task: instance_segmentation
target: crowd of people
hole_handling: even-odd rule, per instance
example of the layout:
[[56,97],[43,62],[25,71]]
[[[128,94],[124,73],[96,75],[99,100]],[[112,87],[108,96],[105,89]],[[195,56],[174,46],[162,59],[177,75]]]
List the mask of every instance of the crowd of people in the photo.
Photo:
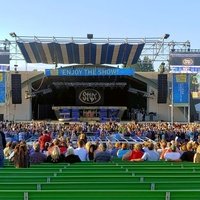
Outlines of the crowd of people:
[[[108,162],[116,158],[133,162],[154,161],[161,160],[179,162],[183,161],[194,162],[200,162],[200,124],[184,124],[176,123],[172,124],[163,122],[151,123],[137,123],[133,121],[128,123],[112,122],[112,121],[104,123],[50,123],[42,121],[44,122],[22,122],[18,123],[10,122],[1,122],[0,125],[1,129],[0,134],[0,166],[2,167],[5,159],[13,163],[15,167],[19,168],[24,167],[30,167],[31,164],[36,164],[44,162],[49,162],[54,163],[63,162],[72,163],[85,161],[100,162]],[[133,137],[149,138],[143,142],[129,143],[119,139]],[[26,140],[31,137],[35,137],[36,138],[32,145],[28,144]],[[93,137],[97,139],[93,141],[88,140],[87,133],[93,134]],[[113,138],[117,139],[114,143],[112,140],[105,140],[105,138]]]

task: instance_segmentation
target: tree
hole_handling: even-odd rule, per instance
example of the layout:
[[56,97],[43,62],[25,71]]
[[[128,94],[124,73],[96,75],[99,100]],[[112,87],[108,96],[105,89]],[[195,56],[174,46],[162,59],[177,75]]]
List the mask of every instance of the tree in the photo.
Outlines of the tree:
[[137,63],[131,66],[136,70],[134,71],[143,72],[149,72],[153,71],[151,72],[155,71],[153,65],[152,60],[147,56],[145,56],[142,61],[140,58]]

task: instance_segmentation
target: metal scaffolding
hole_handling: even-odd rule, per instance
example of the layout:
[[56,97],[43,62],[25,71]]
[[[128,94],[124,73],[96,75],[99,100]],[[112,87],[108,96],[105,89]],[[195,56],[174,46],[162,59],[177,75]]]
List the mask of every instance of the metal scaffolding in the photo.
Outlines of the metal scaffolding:
[[190,41],[180,42],[173,41],[169,41],[169,34],[164,34],[163,36],[159,37],[132,38],[97,38],[91,37],[93,38],[83,37],[50,37],[42,36],[44,37],[34,36],[19,36],[13,32],[9,34],[13,37],[13,40],[0,40],[0,49],[5,49],[5,48],[10,50],[10,60],[16,62],[19,60],[25,61],[17,45],[17,41],[26,42],[42,42],[51,43],[49,42],[67,43],[72,42],[80,44],[90,43],[101,44],[105,43],[114,44],[120,44],[127,43],[132,44],[145,43],[145,45],[141,54],[140,59],[141,60],[145,59],[144,58],[144,57],[148,57],[152,62],[153,65],[163,63],[167,64],[164,66],[169,66],[169,55],[171,51],[180,50],[186,51],[187,50],[189,51],[191,46]]

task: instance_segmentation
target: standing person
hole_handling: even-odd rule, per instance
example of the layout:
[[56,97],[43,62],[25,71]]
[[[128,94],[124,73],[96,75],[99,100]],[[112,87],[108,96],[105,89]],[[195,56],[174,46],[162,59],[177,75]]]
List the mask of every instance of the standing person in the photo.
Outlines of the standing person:
[[0,131],[0,167],[3,167],[4,163],[4,152],[3,151],[6,146],[6,141],[4,132],[1,130]]
[[47,142],[51,142],[51,138],[47,130],[45,130],[39,138],[40,149],[42,152],[45,147],[45,143]]

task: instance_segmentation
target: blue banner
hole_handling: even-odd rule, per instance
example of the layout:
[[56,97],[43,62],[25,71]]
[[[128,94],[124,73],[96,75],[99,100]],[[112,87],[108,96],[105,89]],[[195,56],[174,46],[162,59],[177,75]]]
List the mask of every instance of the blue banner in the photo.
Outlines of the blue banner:
[[191,67],[185,66],[170,66],[170,73],[199,73],[200,71],[200,66],[195,66]]
[[109,68],[101,68],[99,67],[91,68],[67,67],[66,68],[52,69],[46,69],[45,71],[45,75],[48,76],[133,76],[135,72],[134,69],[130,68]]
[[188,74],[173,74],[173,102],[174,106],[187,106],[189,102],[189,81]]
[[6,89],[6,83],[5,85],[6,80],[5,82],[6,76],[5,77],[6,73],[4,72],[0,72],[0,104],[5,103]]

